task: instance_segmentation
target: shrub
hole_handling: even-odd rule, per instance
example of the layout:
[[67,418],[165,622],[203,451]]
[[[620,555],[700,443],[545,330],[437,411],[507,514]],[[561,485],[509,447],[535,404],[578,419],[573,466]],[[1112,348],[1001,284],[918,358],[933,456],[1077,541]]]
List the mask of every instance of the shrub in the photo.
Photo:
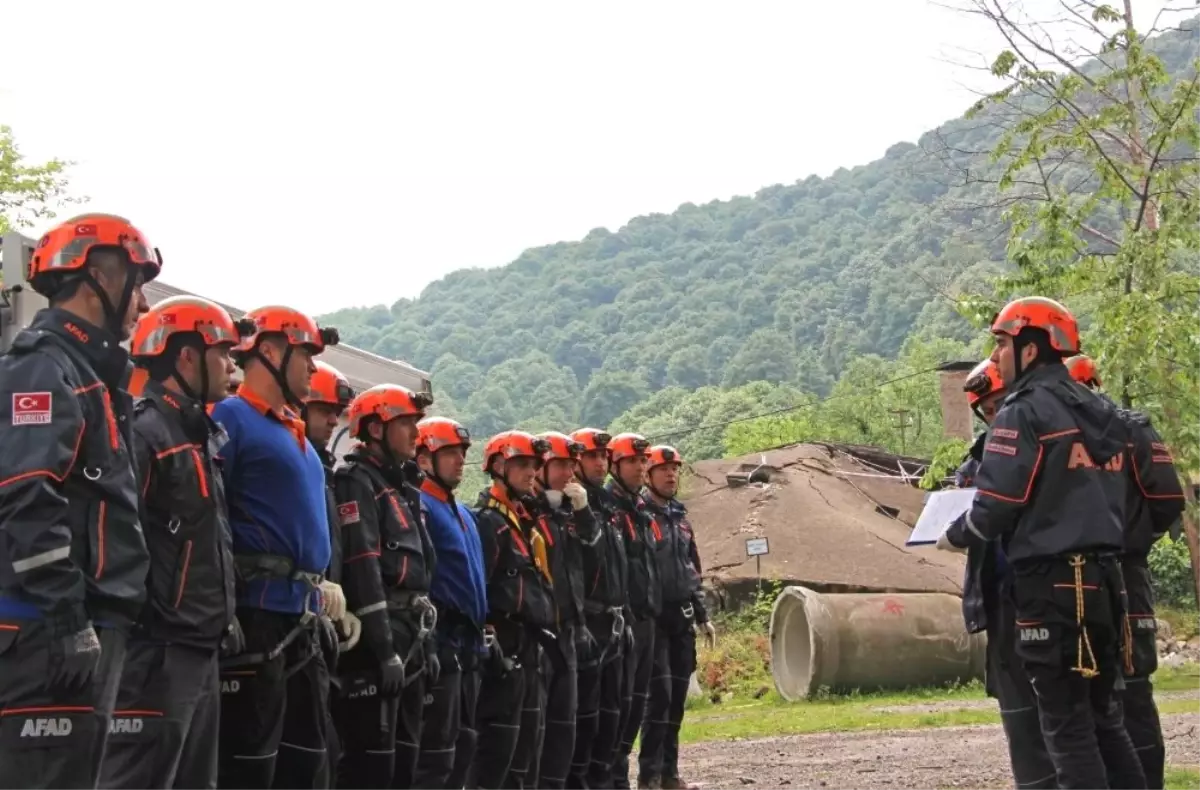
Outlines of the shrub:
[[1196,606],[1194,582],[1188,549],[1184,540],[1174,541],[1169,537],[1165,537],[1156,543],[1149,554],[1148,563],[1152,575],[1156,600],[1160,604],[1191,607]]

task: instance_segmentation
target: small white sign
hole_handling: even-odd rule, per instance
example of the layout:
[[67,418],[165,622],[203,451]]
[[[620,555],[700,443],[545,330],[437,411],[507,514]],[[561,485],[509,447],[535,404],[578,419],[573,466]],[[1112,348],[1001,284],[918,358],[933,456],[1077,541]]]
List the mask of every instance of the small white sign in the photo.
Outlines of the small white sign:
[[761,538],[752,538],[746,540],[746,551],[748,557],[760,556],[769,554],[769,546],[767,538],[763,537]]

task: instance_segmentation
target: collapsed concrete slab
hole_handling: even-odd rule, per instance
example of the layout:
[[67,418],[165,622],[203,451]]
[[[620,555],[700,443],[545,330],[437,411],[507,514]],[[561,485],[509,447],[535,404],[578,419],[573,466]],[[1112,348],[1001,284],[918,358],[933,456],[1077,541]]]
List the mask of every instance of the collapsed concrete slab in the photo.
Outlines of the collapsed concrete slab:
[[753,595],[757,580],[755,559],[747,556],[747,538],[768,538],[769,553],[761,558],[762,578],[825,592],[924,592],[961,593],[964,560],[961,555],[940,552],[932,547],[907,548],[904,544],[923,506],[924,492],[916,486],[926,461],[891,455],[874,448],[820,443],[800,444],[740,458],[697,462],[682,494],[696,534],[707,583],[726,605]]

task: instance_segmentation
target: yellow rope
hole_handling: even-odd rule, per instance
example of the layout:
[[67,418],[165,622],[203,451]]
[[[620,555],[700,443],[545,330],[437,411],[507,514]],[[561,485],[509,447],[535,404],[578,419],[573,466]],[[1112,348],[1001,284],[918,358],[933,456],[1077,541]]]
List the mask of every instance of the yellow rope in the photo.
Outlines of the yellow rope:
[[[1085,608],[1084,601],[1083,570],[1086,560],[1082,555],[1073,555],[1069,563],[1074,569],[1074,586],[1075,590],[1077,622],[1079,629],[1079,635],[1077,647],[1077,663],[1073,670],[1079,672],[1084,678],[1092,678],[1098,675],[1098,666],[1090,643],[1090,639],[1085,624]],[[1084,667],[1083,657],[1085,647],[1091,667]]]

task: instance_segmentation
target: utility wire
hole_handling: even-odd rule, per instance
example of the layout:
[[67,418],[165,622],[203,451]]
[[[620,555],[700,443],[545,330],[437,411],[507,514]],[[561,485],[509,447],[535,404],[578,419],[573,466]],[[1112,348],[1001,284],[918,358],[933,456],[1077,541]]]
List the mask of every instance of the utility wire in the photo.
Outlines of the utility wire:
[[[727,427],[731,425],[811,408],[831,401],[864,394],[861,390],[859,391],[832,395],[802,403],[723,421],[704,424],[687,428],[680,428],[647,436],[647,440],[653,441],[667,437],[681,436],[701,431]],[[865,390],[866,393],[875,392],[885,387],[930,373],[938,372],[946,363],[939,363],[938,365],[884,381]],[[483,459],[482,456],[475,458],[468,458],[466,464],[481,464]]]

